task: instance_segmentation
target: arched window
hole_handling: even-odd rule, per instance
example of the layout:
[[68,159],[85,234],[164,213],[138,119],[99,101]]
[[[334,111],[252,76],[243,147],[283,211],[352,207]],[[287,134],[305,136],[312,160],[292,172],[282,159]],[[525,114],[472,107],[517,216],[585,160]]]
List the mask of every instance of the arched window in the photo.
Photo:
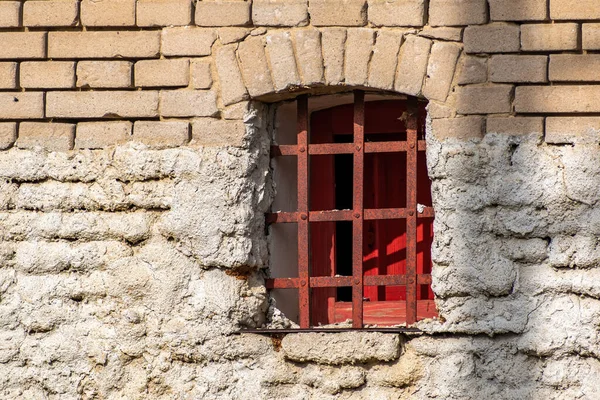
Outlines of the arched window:
[[[296,197],[278,190],[278,196],[294,198],[292,209],[267,214],[267,224],[295,224],[294,232],[272,229],[272,236],[283,235],[272,242],[272,251],[281,255],[272,260],[272,270],[277,271],[280,264],[285,264],[267,283],[267,288],[297,291],[298,322],[302,328],[351,320],[353,328],[361,328],[367,325],[389,326],[406,323],[410,325],[420,319],[436,315],[431,288],[431,251],[433,214],[430,183],[427,173],[425,154],[425,104],[414,98],[389,100],[365,101],[364,91],[354,91],[354,103],[323,109],[309,113],[309,97],[299,96],[296,106],[296,141],[292,144],[274,144],[271,149],[272,158],[292,158],[284,163],[297,174]],[[286,249],[292,236],[297,237],[296,252]],[[293,255],[297,261],[291,270],[289,255]],[[283,251],[289,258],[281,257]]]

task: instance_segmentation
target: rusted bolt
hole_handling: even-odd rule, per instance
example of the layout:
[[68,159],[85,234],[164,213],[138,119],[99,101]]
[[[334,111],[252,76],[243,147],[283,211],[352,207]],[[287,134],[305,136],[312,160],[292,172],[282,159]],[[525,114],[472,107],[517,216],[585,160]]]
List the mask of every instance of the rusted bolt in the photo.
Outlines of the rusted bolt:
[[301,153],[305,152],[305,148],[306,147],[302,146],[300,148],[299,146],[299,150]]
[[415,144],[414,143],[410,143],[409,146],[412,150],[415,146]]
[[307,283],[306,280],[301,280],[300,284],[302,285],[300,286],[304,286],[302,287],[306,286]]
[[414,214],[414,210],[413,212],[412,210],[408,212],[409,216],[413,216]]
[[357,151],[360,151],[362,147],[359,145],[357,145],[356,148]]
[[307,220],[308,216],[306,215],[308,214],[302,213],[301,212],[300,217],[302,220]]
[[356,285],[359,285],[360,283],[360,281],[357,277],[354,281],[355,286]]
[[356,213],[355,212],[354,217],[358,219],[359,217],[360,219],[360,213]]

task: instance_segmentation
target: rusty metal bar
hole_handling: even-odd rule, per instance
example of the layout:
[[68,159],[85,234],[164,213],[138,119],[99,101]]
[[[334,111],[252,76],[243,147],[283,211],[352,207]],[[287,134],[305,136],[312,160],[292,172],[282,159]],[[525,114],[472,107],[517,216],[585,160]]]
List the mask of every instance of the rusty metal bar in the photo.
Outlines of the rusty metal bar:
[[[290,328],[286,329],[245,329],[235,332],[237,334],[245,333],[269,335],[278,335],[292,333],[306,333],[310,332],[333,333],[337,333],[357,331],[355,328],[313,328],[307,329]],[[424,332],[417,328],[401,327],[392,327],[388,328],[384,327],[367,327],[360,329],[360,332],[370,332],[393,333],[395,334],[400,333],[420,334]]]
[[314,222],[319,222],[342,221],[348,221],[352,220],[352,210],[333,210],[329,211],[313,211],[309,213],[309,221]]
[[298,213],[300,217],[297,219],[298,225],[298,275],[300,280],[299,295],[299,302],[300,328],[308,328],[310,325],[310,304],[309,239],[309,223],[308,219],[309,203],[309,164],[308,149],[309,145],[308,140],[308,98],[306,95],[298,96],[297,105],[297,133],[298,155]]
[[[313,222],[324,222],[347,221],[353,220],[353,210],[324,210],[322,211],[310,211],[307,213],[308,221]],[[364,209],[364,220],[402,219],[406,217],[407,210],[404,208],[392,208],[390,209]],[[270,224],[275,223],[297,223],[299,218],[301,218],[299,213],[295,212],[276,212],[276,213],[266,213],[266,223]],[[417,218],[430,218],[434,217],[434,211],[432,207],[425,207],[421,213],[417,213]]]
[[[354,151],[354,143],[326,143],[324,144],[314,144],[309,147],[309,155],[321,155],[352,154]],[[407,150],[407,142],[392,141],[390,142],[365,142],[365,153],[376,153],[403,152]],[[270,153],[271,157],[286,156],[298,156],[298,145],[272,145]],[[423,140],[418,140],[418,150],[423,152],[426,148],[426,142]]]
[[296,288],[300,287],[300,278],[272,278],[265,280],[265,284],[266,288],[271,289],[289,289]]
[[311,283],[311,287],[348,287],[352,286],[352,276],[333,276],[335,277],[327,276],[321,276],[319,277],[311,277],[310,279]]
[[406,142],[394,141],[388,142],[365,142],[365,153],[379,153],[398,152],[402,152],[406,151],[407,147]]
[[[365,275],[363,278],[364,286],[401,286],[406,284],[406,275]],[[332,277],[324,276],[318,277],[310,277],[310,288],[321,287],[348,287],[353,286],[353,277],[349,276],[336,276]],[[265,280],[267,289],[294,289],[300,287],[300,278],[272,278]],[[431,274],[422,274],[417,276],[417,285],[423,285],[431,284]]]
[[354,150],[353,181],[353,244],[352,267],[353,284],[352,289],[352,319],[354,328],[362,328],[363,324],[363,199],[364,167],[364,132],[365,116],[364,95],[363,91],[355,90],[354,94],[353,131],[355,152]]
[[408,116],[406,121],[407,129],[407,140],[408,148],[406,154],[406,162],[407,178],[406,182],[407,190],[407,197],[406,202],[407,206],[406,231],[407,238],[406,245],[406,322],[407,326],[415,323],[417,316],[417,273],[416,266],[417,244],[417,165],[418,112],[417,101],[414,97],[407,100],[407,106]]

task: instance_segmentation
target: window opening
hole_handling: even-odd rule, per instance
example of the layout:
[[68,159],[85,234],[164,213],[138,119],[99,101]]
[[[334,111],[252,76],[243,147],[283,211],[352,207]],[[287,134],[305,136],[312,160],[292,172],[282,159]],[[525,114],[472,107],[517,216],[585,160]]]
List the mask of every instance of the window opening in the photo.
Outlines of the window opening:
[[352,319],[352,328],[363,328],[365,324],[389,325],[412,324],[418,320],[436,315],[431,288],[431,250],[433,213],[430,185],[425,164],[424,107],[415,97],[400,101],[364,102],[364,91],[354,91],[354,104],[315,112],[309,120],[308,96],[300,96],[297,100],[297,145],[272,145],[271,157],[292,156],[297,157],[297,211],[267,214],[267,223],[293,223],[297,225],[298,272],[296,277],[266,279],[267,287],[271,289],[295,289],[299,299],[299,323],[302,328]]

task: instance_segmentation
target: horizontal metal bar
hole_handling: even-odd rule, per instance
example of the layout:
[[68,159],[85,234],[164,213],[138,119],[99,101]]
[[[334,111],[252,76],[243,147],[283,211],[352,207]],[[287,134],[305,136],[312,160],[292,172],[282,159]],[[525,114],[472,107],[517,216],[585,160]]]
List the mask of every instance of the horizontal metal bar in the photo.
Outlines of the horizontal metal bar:
[[271,278],[265,280],[265,285],[267,289],[289,289],[298,288],[300,285],[300,278]]
[[291,328],[287,329],[245,329],[235,332],[237,334],[248,333],[257,334],[272,335],[296,333],[339,333],[356,331],[357,332],[369,332],[392,333],[396,334],[401,333],[407,333],[420,334],[424,332],[417,328],[405,327],[367,327],[363,328],[309,328],[305,329],[301,328],[295,329]]
[[365,142],[364,147],[365,145],[365,153],[378,153],[399,152],[406,151],[407,147],[407,143],[404,141],[390,141],[388,142]]
[[317,155],[340,154],[350,154],[354,153],[354,147],[353,143],[328,143],[324,144],[311,144],[309,148],[309,155]]
[[309,212],[308,220],[312,222],[331,221],[348,221],[352,220],[352,210],[333,210],[331,211],[313,211]]
[[[353,210],[323,210],[321,211],[310,211],[304,214],[306,219],[313,222],[348,221],[353,220]],[[407,212],[406,208],[392,208],[388,209],[364,209],[364,220],[370,220],[402,219],[406,218]],[[303,215],[302,213],[292,212],[278,212],[274,213],[266,213],[266,223],[296,223]],[[432,207],[425,207],[422,213],[417,213],[417,218],[430,218],[434,217],[434,211]]]
[[[356,146],[352,143],[325,143],[323,144],[311,144],[309,147],[309,155],[315,155],[353,154]],[[365,153],[378,153],[401,152],[406,151],[408,146],[406,141],[390,141],[386,142],[365,142]],[[294,156],[298,155],[299,149],[297,145],[271,145],[271,157],[286,156]],[[418,140],[418,150],[423,152],[426,148],[426,142],[423,140]]]
[[352,276],[342,276],[328,277],[322,276],[320,277],[311,277],[310,279],[311,287],[348,287],[352,285]]
[[[399,286],[406,285],[406,275],[364,275],[364,286]],[[348,287],[353,286],[352,276],[336,276],[332,277],[324,276],[319,277],[310,277],[310,287]],[[269,289],[292,289],[300,287],[302,283],[301,278],[271,278],[266,280],[266,287]],[[424,285],[430,285],[432,279],[430,274],[419,274],[417,277],[417,284]]]
[[375,220],[396,219],[406,218],[406,208],[392,208],[388,209],[364,209],[364,220]]
[[299,217],[297,212],[278,212],[274,213],[266,213],[266,223],[293,223],[297,222]]

